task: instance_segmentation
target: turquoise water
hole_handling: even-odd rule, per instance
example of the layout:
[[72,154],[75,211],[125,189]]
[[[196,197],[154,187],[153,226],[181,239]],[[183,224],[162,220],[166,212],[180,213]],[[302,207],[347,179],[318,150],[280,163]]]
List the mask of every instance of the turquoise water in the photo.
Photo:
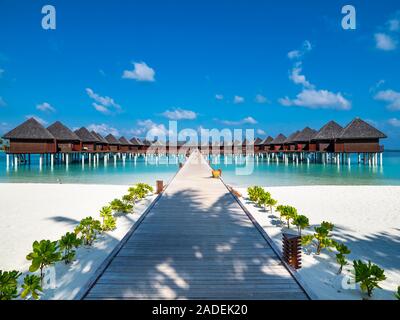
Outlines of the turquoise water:
[[[268,164],[266,160],[260,161],[252,161],[254,167],[250,175],[238,175],[237,168],[245,168],[245,165],[225,164],[223,160],[218,164],[213,164],[213,160],[210,161],[212,168],[222,168],[222,175],[225,182],[234,186],[243,187],[251,185],[274,186],[318,185],[400,185],[400,152],[385,152],[383,159],[383,166],[378,165],[374,167],[362,164],[358,165],[354,156],[351,166],[343,164],[339,166],[335,164],[315,164],[299,163],[298,165],[291,163],[288,164],[272,162]],[[246,165],[251,168],[251,163]]]
[[16,169],[10,165],[9,169],[6,168],[6,158],[4,153],[0,153],[0,183],[21,183],[25,182],[34,183],[64,183],[87,184],[104,184],[129,185],[140,182],[155,184],[155,180],[163,180],[167,182],[174,176],[178,169],[178,164],[174,162],[170,163],[164,159],[159,159],[158,163],[154,160],[150,160],[146,163],[143,157],[139,157],[136,162],[132,159],[126,159],[125,166],[120,159],[115,166],[112,157],[106,166],[100,158],[99,166],[90,165],[86,162],[83,167],[81,162],[75,163],[70,163],[68,167],[64,164],[54,164],[53,168],[49,165],[43,165],[41,171],[39,165],[39,161],[37,157],[32,157],[31,161],[31,165],[19,165]]
[[[329,164],[310,164],[302,163],[297,165],[290,163],[286,165],[282,163],[277,164],[273,162],[267,163],[266,159],[257,162],[253,160],[247,161],[247,167],[253,170],[247,175],[238,174],[237,170],[245,167],[245,164],[225,164],[222,156],[218,165],[211,163],[214,168],[221,168],[223,172],[223,177],[226,182],[233,185],[243,187],[250,185],[279,186],[308,185],[400,185],[400,152],[385,152],[383,166],[358,165],[353,158],[352,166]],[[86,163],[84,167],[79,163],[69,164],[68,168],[64,165],[54,165],[53,169],[49,166],[44,165],[40,171],[37,158],[32,159],[32,165],[20,165],[16,171],[12,166],[7,171],[4,153],[0,153],[0,183],[19,183],[23,182],[40,183],[60,183],[105,184],[118,184],[123,185],[141,182],[153,183],[157,180],[169,181],[179,168],[174,159],[169,162],[162,158],[158,163],[151,161],[146,164],[144,158],[138,158],[136,163],[128,158],[124,166],[121,160],[115,165],[111,158],[106,167],[101,160],[99,166],[90,166]]]

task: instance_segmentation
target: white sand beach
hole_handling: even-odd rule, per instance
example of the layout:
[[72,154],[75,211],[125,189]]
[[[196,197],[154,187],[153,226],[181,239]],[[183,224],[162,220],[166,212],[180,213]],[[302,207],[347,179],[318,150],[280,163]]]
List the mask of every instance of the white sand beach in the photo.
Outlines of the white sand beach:
[[[18,270],[25,273],[28,269],[31,262],[26,260],[26,255],[31,251],[33,241],[42,239],[57,240],[67,232],[71,232],[81,219],[90,216],[100,220],[99,210],[110,201],[121,196],[126,193],[129,186],[101,185],[45,184],[0,184],[0,196],[1,206],[0,217],[1,221],[0,228],[0,270]],[[83,285],[88,281],[93,273],[102,263],[154,199],[154,194],[139,203],[135,208],[134,213],[118,218],[116,230],[100,236],[91,248],[82,247],[77,250],[77,260],[68,266],[63,263],[57,263],[54,269],[55,273],[55,287],[46,289],[42,299],[74,299]]]
[[[272,187],[264,188],[281,204],[291,205],[297,208],[299,213],[309,217],[311,226],[308,230],[313,231],[313,226],[317,225],[324,221],[335,223],[335,228],[333,233],[334,239],[345,243],[352,251],[348,258],[352,264],[352,259],[370,260],[384,269],[387,279],[381,283],[382,289],[375,289],[373,299],[394,299],[394,293],[400,284],[400,186],[297,186],[295,187]],[[348,270],[352,269],[352,265],[345,267],[342,275],[337,275],[338,267],[334,253],[323,252],[319,257],[314,254],[315,250],[311,247],[309,252],[302,255],[303,267],[298,272],[316,296],[320,299],[360,299],[360,291],[347,283],[347,279],[352,276]],[[279,213],[266,212],[243,198],[241,200],[275,243],[277,247],[281,249],[282,236],[279,221]],[[247,197],[246,189],[238,189],[246,199]]]

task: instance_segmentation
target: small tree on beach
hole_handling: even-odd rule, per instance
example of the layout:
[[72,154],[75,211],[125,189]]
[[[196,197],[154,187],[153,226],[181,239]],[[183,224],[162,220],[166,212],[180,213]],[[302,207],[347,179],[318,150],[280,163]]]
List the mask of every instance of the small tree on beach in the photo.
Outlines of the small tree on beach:
[[302,215],[297,215],[293,220],[293,224],[297,227],[299,235],[300,237],[302,234],[302,230],[309,226],[309,220],[306,216]]
[[257,204],[258,206],[263,207],[264,207],[264,211],[266,211],[266,208],[268,204],[268,202],[271,197],[270,193],[264,191],[258,195]]
[[333,246],[334,242],[331,238],[331,234],[329,233],[333,230],[334,226],[333,224],[325,221],[323,221],[319,227],[314,228],[315,232],[314,237],[317,241],[316,248],[317,246],[316,253],[318,256],[324,248],[329,248]]
[[274,208],[277,203],[277,200],[274,199],[270,196],[267,201],[267,206],[269,206],[271,214],[273,211],[273,206]]
[[24,282],[22,285],[23,290],[21,293],[21,298],[25,299],[31,297],[35,300],[38,300],[40,296],[39,296],[42,291],[43,293],[43,290],[41,284],[41,278],[35,275],[28,275],[24,277]]
[[63,253],[62,260],[67,264],[71,263],[75,258],[76,252],[74,249],[77,248],[82,245],[82,240],[77,237],[76,233],[72,233],[68,232],[63,236],[62,236],[59,242],[60,249]]
[[285,219],[287,224],[287,228],[290,229],[290,222],[291,218],[293,221],[297,215],[297,209],[291,206],[286,205],[279,208],[281,217]]
[[356,283],[360,283],[360,287],[362,291],[367,293],[370,298],[372,295],[372,293],[375,288],[380,288],[379,283],[387,278],[384,273],[384,270],[369,261],[365,263],[360,260],[353,260],[353,264],[355,272],[355,279]]
[[101,209],[100,213],[100,217],[101,216],[103,220],[102,223],[102,230],[105,231],[111,231],[115,229],[116,227],[116,219],[112,214],[112,210],[110,206],[105,206]]
[[249,198],[249,200],[253,202],[257,202],[260,196],[264,193],[264,189],[263,188],[258,186],[253,186],[255,187],[249,187],[247,190]]
[[81,239],[85,245],[87,245],[91,246],[94,241],[99,233],[102,231],[100,221],[96,220],[91,217],[86,217],[80,221],[80,223],[75,229],[75,234],[81,236]]
[[32,261],[31,265],[29,268],[29,272],[35,272],[40,269],[40,278],[43,286],[43,279],[44,275],[43,270],[47,267],[52,265],[61,260],[61,254],[60,254],[57,241],[41,240],[40,242],[36,241],[32,244],[33,251],[26,256],[27,260]]
[[10,300],[14,299],[18,297],[18,279],[21,275],[21,273],[15,270],[11,271],[4,271],[0,270],[0,300]]
[[125,201],[119,199],[115,199],[110,202],[110,208],[116,213],[131,213],[133,209],[133,205]]
[[345,256],[351,253],[350,249],[344,244],[342,243],[335,242],[334,244],[336,249],[338,252],[336,255],[336,259],[338,263],[340,266],[338,272],[338,274],[341,274],[342,271],[344,266],[348,265],[348,262]]

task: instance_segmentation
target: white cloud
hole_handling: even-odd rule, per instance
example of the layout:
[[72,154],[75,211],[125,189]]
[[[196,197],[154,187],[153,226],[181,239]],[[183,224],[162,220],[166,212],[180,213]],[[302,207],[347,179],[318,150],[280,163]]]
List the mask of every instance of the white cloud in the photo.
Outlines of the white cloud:
[[[221,123],[228,126],[234,126],[246,124],[257,124],[258,122],[253,117],[249,116],[247,117],[242,119],[238,121],[222,120],[220,120]],[[218,119],[217,121],[219,121]]]
[[44,103],[38,104],[36,107],[37,110],[44,112],[54,112],[56,111],[54,107],[52,107],[49,103],[45,102]]
[[215,97],[217,100],[223,100],[224,98],[225,97],[221,94],[216,94]]
[[33,115],[26,115],[25,118],[28,119],[33,118],[37,121],[44,126],[48,123],[48,122],[41,118],[37,116]]
[[232,101],[236,104],[239,104],[244,103],[244,97],[239,96],[235,95],[237,96],[234,96],[234,101]]
[[312,46],[310,42],[311,41],[305,40],[303,43],[302,48],[299,50],[294,50],[289,52],[288,55],[289,59],[298,59],[302,57],[303,55],[312,50]]
[[261,129],[257,129],[256,133],[259,135],[266,135],[266,132],[265,131]]
[[6,106],[6,103],[2,97],[0,95],[0,107],[2,107]]
[[134,62],[134,69],[132,70],[125,70],[123,73],[122,78],[127,79],[133,79],[137,81],[155,82],[153,81],[155,81],[154,76],[155,76],[155,72],[153,68],[149,67],[145,62]]
[[158,124],[149,119],[145,120],[138,120],[137,123],[138,128],[131,130],[131,133],[137,136],[166,136],[169,132],[167,128],[162,124]]
[[304,107],[312,109],[326,109],[347,110],[351,109],[351,102],[344,98],[341,93],[333,93],[329,91],[325,90],[303,89],[303,91],[298,94],[295,99],[290,99],[287,97],[279,100],[280,103],[285,106],[297,106]]
[[391,51],[396,49],[397,45],[397,40],[396,40],[389,35],[384,33],[377,33],[373,36],[375,36],[376,47],[379,49],[386,51]]
[[302,70],[302,64],[303,63],[299,62],[295,64],[290,75],[289,74],[289,79],[291,79],[295,84],[299,84],[302,85],[307,88],[314,88],[314,84],[313,86],[309,81],[307,81],[305,76],[301,74]]
[[261,104],[263,104],[268,103],[268,99],[264,96],[260,94],[257,94],[255,98],[255,102]]
[[91,89],[86,87],[86,91],[89,97],[95,101],[91,104],[96,110],[104,114],[109,114],[113,112],[114,111],[120,112],[121,110],[121,106],[116,103],[111,97],[106,96],[102,96],[96,93]]
[[387,108],[394,111],[400,110],[400,92],[397,92],[393,90],[389,89],[389,90],[380,91],[375,95],[374,99],[381,101],[387,102],[388,103]]
[[394,127],[400,127],[400,120],[396,118],[392,118],[388,120],[389,125],[393,126]]
[[91,124],[87,126],[87,129],[90,131],[94,131],[102,135],[103,136],[107,136],[105,135],[111,134],[115,136],[119,136],[120,134],[118,130],[116,129],[115,128],[103,123],[104,124]]
[[165,111],[162,115],[167,118],[171,120],[182,120],[186,119],[188,120],[192,120],[196,119],[197,115],[194,111],[188,110],[186,110],[180,109],[179,108],[174,110],[169,110]]

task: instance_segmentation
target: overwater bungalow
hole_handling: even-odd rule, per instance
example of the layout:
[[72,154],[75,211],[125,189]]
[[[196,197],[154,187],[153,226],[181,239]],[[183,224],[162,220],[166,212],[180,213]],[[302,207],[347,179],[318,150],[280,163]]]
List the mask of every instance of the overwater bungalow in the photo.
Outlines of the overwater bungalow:
[[383,152],[383,146],[380,145],[380,140],[388,137],[383,133],[371,125],[364,121],[359,118],[355,118],[345,127],[339,137],[335,140],[334,152],[343,153],[378,153]]
[[313,136],[312,140],[313,146],[315,143],[315,151],[322,152],[335,152],[335,141],[339,138],[344,128],[334,121],[330,121],[326,124]]
[[85,127],[81,127],[81,128],[73,132],[80,138],[80,139],[82,143],[82,151],[87,151],[92,152],[96,150],[96,144],[101,141],[99,141],[99,139],[92,135]]
[[[295,145],[295,150],[298,151],[310,151],[310,146],[312,138],[313,138],[317,131],[308,127],[306,127],[292,139],[296,146]],[[314,146],[311,146],[312,151],[315,151],[315,143]]]
[[96,143],[96,150],[101,151],[109,151],[108,143],[106,139],[100,134],[94,131],[89,132],[100,141]]
[[113,152],[117,152],[120,151],[121,147],[121,143],[120,142],[114,135],[110,134],[106,136],[105,137],[105,138],[108,143],[109,147],[109,151]]
[[284,146],[283,147],[285,151],[295,151],[296,149],[296,145],[294,141],[295,137],[300,134],[300,130],[299,132],[298,130],[294,132],[287,137],[284,142]]
[[268,136],[268,137],[264,139],[260,145],[260,150],[262,150],[264,152],[268,152],[270,147],[270,143],[274,140],[274,138],[270,136]]
[[135,153],[145,151],[143,149],[144,144],[143,143],[139,138],[133,137],[134,138],[130,139],[132,151],[135,152]]
[[26,121],[9,132],[4,135],[3,138],[9,140],[9,146],[6,152],[13,154],[37,154],[56,153],[56,140],[54,136],[34,118],[31,118]]
[[81,151],[82,146],[81,145],[81,139],[74,132],[64,125],[59,121],[55,122],[46,129],[56,138],[56,152],[60,152],[64,153]]
[[120,151],[124,152],[128,152],[133,150],[133,145],[123,136],[118,139],[118,140],[120,143]]
[[263,140],[261,138],[257,137],[254,141],[254,152],[257,153],[261,151],[262,149],[262,144]]
[[281,133],[270,142],[270,151],[283,151],[283,149],[284,143],[287,137]]

